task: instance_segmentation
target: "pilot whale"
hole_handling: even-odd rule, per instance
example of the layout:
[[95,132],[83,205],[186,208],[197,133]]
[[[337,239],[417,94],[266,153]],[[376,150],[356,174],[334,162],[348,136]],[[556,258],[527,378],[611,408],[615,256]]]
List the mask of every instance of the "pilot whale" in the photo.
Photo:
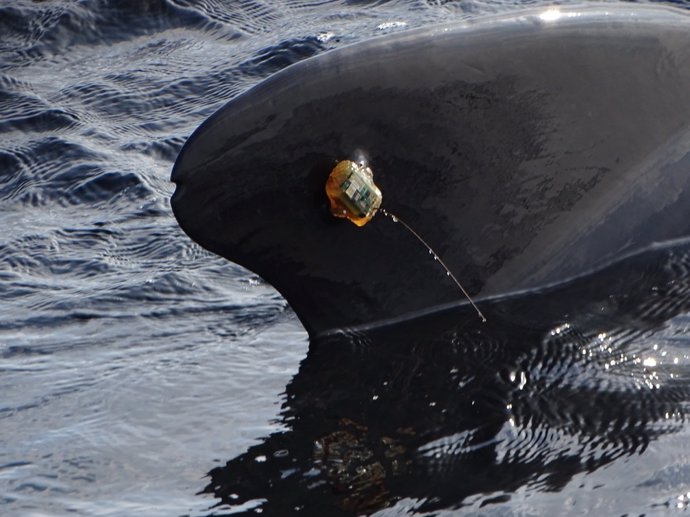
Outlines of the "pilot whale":
[[[584,7],[523,11],[394,34],[328,52],[292,65],[227,103],[188,139],[174,167],[172,208],[184,232],[204,247],[259,274],[285,297],[311,336],[309,352],[286,390],[281,430],[211,472],[207,492],[235,511],[253,515],[257,505],[265,515],[360,515],[399,505],[399,513],[467,509],[483,514],[485,505],[506,506],[517,491],[531,496],[529,507],[566,515],[588,505],[601,514],[643,513],[666,497],[646,472],[665,459],[662,444],[648,452],[649,444],[684,432],[690,389],[689,358],[664,330],[668,320],[690,309],[690,31],[690,14],[672,8],[608,4]],[[481,323],[439,264],[400,224],[378,214],[362,228],[332,216],[324,187],[333,168],[344,160],[365,160],[383,194],[382,208],[397,215],[428,242],[479,303],[489,322]],[[568,498],[559,495],[573,479],[577,486]],[[676,362],[663,366],[661,351]],[[609,478],[620,481],[606,491]]]
[[473,295],[484,297],[542,287],[601,267],[615,258],[658,242],[690,235],[690,15],[674,8],[607,5],[522,12],[397,33],[331,51],[294,64],[228,102],[189,137],[174,166],[172,208],[184,232],[204,247],[259,274],[285,297],[311,336],[337,329],[372,324],[462,301],[462,295],[423,247],[389,219],[377,217],[362,229],[330,215],[323,185],[336,162],[364,155],[383,194],[383,205],[420,233]]

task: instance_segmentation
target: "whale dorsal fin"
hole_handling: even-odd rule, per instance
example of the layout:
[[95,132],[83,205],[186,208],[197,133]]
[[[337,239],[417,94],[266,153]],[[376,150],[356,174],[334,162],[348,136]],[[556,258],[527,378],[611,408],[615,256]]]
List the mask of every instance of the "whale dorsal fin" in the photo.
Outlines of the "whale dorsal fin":
[[229,102],[189,137],[171,175],[177,187],[171,203],[182,229],[202,246],[259,274],[284,296],[312,335],[332,329],[371,323],[463,300],[462,294],[423,247],[389,219],[377,216],[362,228],[332,216],[324,189],[328,176],[337,162],[365,155],[383,194],[383,206],[404,218],[433,247],[471,294],[481,296],[540,286],[587,270],[623,252],[690,232],[690,15],[670,8],[608,5],[543,14],[529,12],[395,34],[331,51],[289,67]]

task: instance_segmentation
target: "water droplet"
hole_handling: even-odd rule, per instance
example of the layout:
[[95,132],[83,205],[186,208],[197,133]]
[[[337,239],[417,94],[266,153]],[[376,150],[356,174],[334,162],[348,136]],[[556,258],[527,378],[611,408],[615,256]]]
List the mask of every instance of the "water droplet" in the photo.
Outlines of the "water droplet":
[[657,366],[657,361],[656,359],[652,357],[648,357],[643,361],[643,365],[647,367],[653,367]]

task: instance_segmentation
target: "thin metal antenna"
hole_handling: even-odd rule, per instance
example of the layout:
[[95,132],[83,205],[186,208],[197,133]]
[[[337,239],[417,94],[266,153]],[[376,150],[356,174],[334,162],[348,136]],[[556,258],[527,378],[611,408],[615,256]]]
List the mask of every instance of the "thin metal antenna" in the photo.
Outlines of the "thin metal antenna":
[[415,231],[406,223],[402,219],[382,208],[378,209],[386,216],[390,218],[395,223],[399,223],[401,224],[425,246],[436,261],[438,261],[445,270],[447,274],[455,283],[476,311],[482,322],[486,323],[487,319],[473,301],[469,295],[454,275],[439,256],[435,253],[428,243]]

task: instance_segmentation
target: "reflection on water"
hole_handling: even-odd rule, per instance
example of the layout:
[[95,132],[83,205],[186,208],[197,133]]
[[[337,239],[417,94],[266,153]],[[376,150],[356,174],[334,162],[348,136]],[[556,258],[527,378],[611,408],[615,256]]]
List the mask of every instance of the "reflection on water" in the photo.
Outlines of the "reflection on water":
[[[482,325],[471,308],[457,308],[413,319],[394,326],[340,333],[313,340],[297,375],[289,383],[282,418],[287,430],[272,435],[222,467],[213,469],[205,492],[215,494],[224,509],[261,509],[264,515],[284,515],[291,512],[315,515],[369,513],[403,502],[418,511],[508,505],[516,492],[536,493],[571,492],[573,478],[591,475],[614,462],[643,461],[648,450],[659,438],[682,431],[690,393],[690,363],[685,340],[679,341],[667,323],[674,316],[689,325],[688,317],[678,315],[690,307],[690,243],[632,256],[598,273],[540,293],[517,296],[482,304],[490,323]],[[628,495],[642,510],[654,502]]]

